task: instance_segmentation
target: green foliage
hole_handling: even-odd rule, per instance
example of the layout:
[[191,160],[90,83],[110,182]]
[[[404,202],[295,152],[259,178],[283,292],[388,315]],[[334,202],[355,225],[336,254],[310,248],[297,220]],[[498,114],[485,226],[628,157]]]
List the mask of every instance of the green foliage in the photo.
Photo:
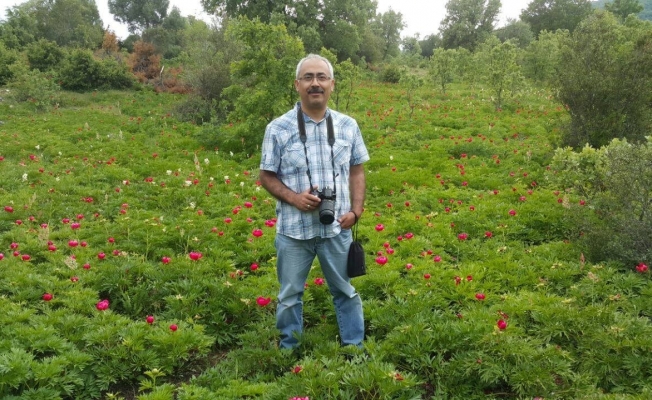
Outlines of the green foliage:
[[184,32],[188,25],[187,19],[181,15],[178,7],[173,7],[170,13],[163,19],[161,24],[145,29],[142,34],[142,39],[146,42],[152,43],[156,48],[158,53],[162,55],[165,59],[171,59],[179,56],[182,50],[185,46],[184,39]]
[[542,31],[546,30],[552,32],[559,30],[566,30],[573,32],[580,22],[591,14],[592,10],[591,0],[533,0],[528,5],[526,9],[523,9],[520,15],[520,20],[529,24],[535,36],[538,36]]
[[52,70],[56,70],[59,65],[65,57],[65,52],[54,42],[45,39],[41,39],[38,41],[34,42],[27,46],[26,51],[26,55],[31,69],[37,69],[42,72],[46,72]]
[[24,102],[30,104],[33,109],[40,112],[49,111],[52,107],[57,106],[60,101],[59,92],[60,88],[51,75],[37,70],[28,70],[25,65],[19,63],[11,65],[12,78],[7,84],[10,99],[16,102]]
[[509,19],[504,27],[499,28],[494,31],[494,34],[503,42],[511,40],[520,48],[526,48],[534,41],[534,35],[528,23],[519,20]]
[[610,12],[624,20],[626,18],[631,14],[637,15],[645,8],[640,4],[639,0],[613,0],[613,2],[607,3],[605,5],[605,9]]
[[[204,127],[178,120],[172,112],[185,96],[149,91],[61,92],[62,102],[55,112],[36,115],[28,103],[0,102],[0,115],[8,115],[0,129],[0,325],[0,399],[152,399],[215,400],[256,399],[285,400],[298,396],[314,399],[525,398],[607,398],[634,399],[650,397],[652,315],[650,271],[637,272],[631,263],[593,262],[583,256],[581,216],[593,224],[602,221],[595,211],[602,195],[616,223],[626,225],[615,205],[648,219],[650,146],[640,150],[623,142],[581,157],[579,165],[553,162],[554,143],[568,112],[547,90],[524,88],[513,102],[497,111],[487,87],[451,82],[445,95],[423,86],[407,86],[360,80],[348,111],[359,123],[372,159],[365,165],[368,193],[359,229],[368,257],[368,275],[352,280],[364,303],[366,335],[363,349],[338,346],[337,314],[318,262],[313,265],[303,294],[305,329],[297,351],[279,350],[275,316],[277,285],[274,237],[275,200],[257,183],[258,157],[233,154],[196,139]],[[408,90],[419,100],[411,110],[404,103]],[[600,243],[604,248],[619,240],[612,235]],[[97,310],[99,300],[109,300],[108,310]],[[379,252],[388,258],[385,265],[374,261]],[[292,79],[296,58],[287,66]],[[233,129],[248,122],[233,120]],[[271,299],[265,307],[256,299]],[[261,74],[252,69],[250,80]]]
[[[582,243],[590,259],[597,261],[613,260],[629,265],[652,260],[652,215],[650,214],[652,194],[652,176],[649,169],[652,164],[652,142],[648,136],[647,143],[637,145],[615,139],[607,146],[597,149],[586,147],[580,152],[574,152],[570,149],[561,149],[556,152],[553,164],[555,180],[566,187],[575,191],[590,205],[591,211],[574,212],[575,222],[582,233]],[[581,209],[586,208],[584,204],[572,206]]]
[[626,138],[631,141],[641,141],[648,134],[652,115],[651,111],[652,65],[652,28],[648,25],[621,25],[611,13],[597,12],[581,24],[573,34],[563,42],[555,85],[559,100],[568,106],[571,118],[570,126],[564,135],[564,143],[578,149],[588,143],[595,147],[606,145],[614,138]]
[[[345,61],[333,64],[336,81],[336,87],[332,97],[335,103],[335,109],[340,110],[348,111],[350,105],[355,99],[355,88],[360,82],[360,68],[352,63],[349,59]],[[340,108],[340,101],[342,104],[342,108]]]
[[231,64],[232,84],[224,90],[224,97],[229,103],[230,112],[227,119],[232,123],[242,122],[232,129],[224,130],[220,141],[224,150],[251,153],[260,146],[266,125],[274,118],[285,112],[293,106],[296,95],[293,85],[296,65],[303,56],[303,46],[297,38],[289,36],[284,26],[273,26],[245,19],[240,19],[231,24],[227,33],[242,45],[242,57]]
[[441,24],[440,29],[443,47],[447,49],[455,49],[462,47],[472,51],[491,34],[500,11],[501,4],[500,0],[448,0],[446,4],[447,13]]
[[385,64],[381,71],[379,78],[381,82],[390,83],[398,83],[403,75],[403,69],[398,64],[394,63]]
[[129,72],[127,66],[115,59],[110,57],[99,60],[96,60],[91,52],[86,50],[72,50],[63,62],[58,74],[58,78],[63,89],[75,91],[87,91],[97,89],[119,89],[132,87],[134,83],[134,78]]
[[496,109],[502,109],[505,94],[509,92],[513,95],[523,83],[523,78],[521,74],[520,67],[517,63],[517,54],[518,50],[514,44],[510,41],[500,43],[500,41],[495,38],[486,41],[477,52],[480,64],[484,66],[484,71],[485,79],[491,92]]
[[169,4],[169,0],[108,0],[109,11],[114,17],[116,21],[126,24],[130,33],[137,33],[161,25],[167,16]]
[[542,31],[536,40],[532,41],[523,53],[523,60],[522,67],[523,75],[531,81],[546,87],[552,84],[558,69],[564,69],[560,67],[560,52],[562,43],[568,35],[568,31],[560,31],[554,32]]
[[431,75],[435,84],[440,86],[442,93],[446,94],[446,86],[453,81],[454,71],[455,67],[454,63],[457,51],[449,49],[437,48],[430,60],[430,69]]
[[13,50],[7,49],[0,40],[0,86],[4,86],[13,76],[11,65],[18,60],[18,56],[17,52]]

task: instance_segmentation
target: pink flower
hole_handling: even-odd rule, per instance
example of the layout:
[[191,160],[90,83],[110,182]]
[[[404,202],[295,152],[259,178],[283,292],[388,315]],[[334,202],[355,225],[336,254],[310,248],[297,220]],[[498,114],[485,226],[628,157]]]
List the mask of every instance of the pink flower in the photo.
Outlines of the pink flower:
[[324,279],[319,277],[317,278],[315,278],[314,281],[315,285],[316,285],[320,286],[324,284]]
[[494,234],[490,231],[486,231],[484,235],[487,238],[491,238],[493,235]]
[[177,331],[178,327],[176,324],[171,324],[169,327],[169,329],[173,332]]
[[190,252],[189,255],[190,259],[194,261],[196,261],[202,258],[202,253],[198,252]]
[[260,266],[256,263],[252,263],[250,266],[250,270],[252,271],[256,271],[259,267]]
[[171,258],[166,256],[163,256],[161,261],[162,261],[163,264],[169,264],[171,262]]
[[375,226],[375,230],[379,232],[384,230],[384,225],[382,224],[378,224]]
[[501,319],[497,321],[497,327],[501,330],[505,330],[507,327],[507,322],[505,320]]
[[53,295],[49,293],[45,293],[44,295],[43,293],[42,299],[47,302],[51,301],[53,299]]
[[98,259],[102,260],[106,258],[106,254],[103,252],[101,252],[97,255]]
[[105,299],[100,301],[96,304],[96,309],[100,311],[103,311],[108,309],[109,307],[109,301]]
[[257,302],[258,306],[263,307],[267,306],[271,301],[271,298],[269,297],[264,297],[260,296],[256,299],[256,304]]
[[252,231],[252,235],[255,237],[259,237],[263,236],[263,231],[260,229],[255,229]]
[[468,238],[468,234],[466,233],[462,233],[458,234],[458,239],[461,240],[467,240]]
[[442,260],[441,256],[439,255],[435,255],[433,259],[434,262],[441,262]]
[[481,301],[485,300],[485,296],[486,297],[484,293],[477,293],[475,296],[476,299],[480,301]]
[[424,279],[428,280],[432,277],[431,276],[429,273],[425,273],[423,277],[424,277]]
[[146,318],[147,325],[148,324],[150,325],[153,324],[155,320],[153,316],[152,315],[148,315]]
[[375,262],[380,265],[383,265],[387,263],[388,261],[388,259],[384,256],[378,256],[377,258],[376,256]]
[[517,214],[516,211],[517,210],[511,209],[509,211],[509,215],[511,216],[515,216]]
[[636,270],[640,273],[644,273],[648,271],[648,269],[649,269],[647,265],[643,263],[639,263],[636,267]]
[[292,368],[292,373],[296,374],[300,373],[303,369],[304,368],[300,365],[297,365]]

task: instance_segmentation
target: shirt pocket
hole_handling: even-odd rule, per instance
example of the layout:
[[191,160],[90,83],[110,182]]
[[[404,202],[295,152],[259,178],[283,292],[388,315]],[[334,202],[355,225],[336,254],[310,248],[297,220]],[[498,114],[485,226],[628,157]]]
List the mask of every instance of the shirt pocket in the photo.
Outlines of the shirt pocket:
[[333,147],[333,156],[334,166],[339,167],[348,168],[350,162],[351,156],[351,144],[344,142],[336,141]]
[[298,173],[298,172],[306,170],[306,160],[305,151],[303,145],[299,143],[294,143],[286,148],[285,152],[282,157],[281,166],[281,173],[284,175],[289,175]]

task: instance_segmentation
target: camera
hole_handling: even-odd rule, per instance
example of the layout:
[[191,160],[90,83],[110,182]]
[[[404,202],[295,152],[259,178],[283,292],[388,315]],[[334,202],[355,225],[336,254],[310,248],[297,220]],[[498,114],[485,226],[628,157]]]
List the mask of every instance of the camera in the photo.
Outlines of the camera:
[[321,199],[319,211],[319,222],[325,225],[329,225],[333,223],[335,219],[334,204],[336,199],[336,195],[332,189],[327,187],[322,191],[315,190],[311,193]]

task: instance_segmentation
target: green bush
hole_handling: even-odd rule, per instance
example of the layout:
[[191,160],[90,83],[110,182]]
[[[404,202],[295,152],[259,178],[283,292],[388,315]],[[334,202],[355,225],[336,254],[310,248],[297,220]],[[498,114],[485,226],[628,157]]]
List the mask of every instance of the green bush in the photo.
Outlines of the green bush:
[[37,70],[28,70],[24,64],[13,64],[12,69],[13,79],[6,85],[10,90],[9,96],[13,101],[29,103],[36,111],[46,111],[60,102],[60,98],[59,93],[60,89],[51,75]]
[[65,56],[64,50],[54,42],[44,39],[40,39],[39,41],[31,43],[26,49],[26,55],[31,69],[37,69],[43,72],[49,71],[57,68]]
[[393,64],[387,64],[382,70],[380,74],[380,78],[381,82],[390,83],[398,83],[402,76],[403,72],[401,68],[397,65]]
[[652,140],[649,136],[647,143],[637,145],[615,139],[609,145],[599,149],[586,147],[580,152],[574,152],[568,148],[557,150],[552,165],[554,180],[577,193],[584,199],[581,203],[568,205],[578,211],[571,214],[581,236],[581,243],[592,261],[614,260],[629,266],[652,260],[652,214],[651,210],[652,188]]
[[97,89],[118,89],[129,88],[133,86],[135,81],[133,77],[129,72],[127,66],[110,57],[100,60],[96,60],[91,52],[87,50],[73,50],[64,61],[62,67],[59,69],[58,74],[61,86],[64,90],[78,91],[82,92]]

